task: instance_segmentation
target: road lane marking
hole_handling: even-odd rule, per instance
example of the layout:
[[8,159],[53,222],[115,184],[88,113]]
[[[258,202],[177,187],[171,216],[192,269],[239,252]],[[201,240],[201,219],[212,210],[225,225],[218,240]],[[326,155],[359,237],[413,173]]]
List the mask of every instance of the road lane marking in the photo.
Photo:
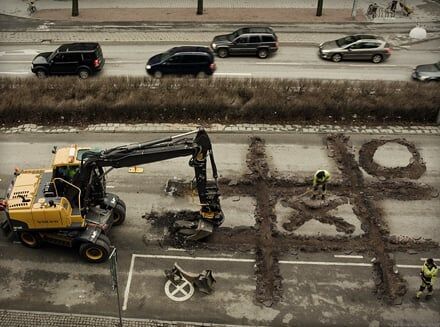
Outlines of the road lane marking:
[[250,76],[248,77],[252,76],[252,73],[214,73],[214,76],[224,75],[226,76],[230,75],[231,76]]
[[31,74],[31,72],[26,72],[28,71],[24,72],[1,72],[0,70],[0,74],[9,75],[18,75]]
[[335,258],[346,258],[357,259],[361,259],[364,257],[361,255],[334,255]]
[[132,277],[133,270],[134,266],[134,263],[136,255],[134,254],[132,254],[132,255],[129,272],[126,286],[124,294],[124,301],[122,309],[123,310],[125,311],[127,309],[128,297],[129,294]]
[[396,265],[396,267],[401,268],[407,268],[416,269],[420,269],[420,265],[405,265],[401,264],[403,265]]
[[298,62],[265,62],[261,63],[257,62],[254,64],[259,65],[274,65],[295,66],[323,66],[331,68],[342,68],[347,66],[352,67],[365,67],[369,68],[374,67],[380,68],[385,67],[414,67],[410,65],[383,64],[374,66],[370,64],[346,64],[336,65],[320,63],[313,63],[307,62],[309,63],[303,62],[304,63]]
[[[429,258],[420,258],[421,261],[425,261]],[[440,258],[433,258],[434,261],[440,261]]]
[[372,264],[370,263],[361,263],[341,262],[331,262],[311,261],[284,261],[280,260],[279,263],[281,264],[302,265],[312,265],[333,266],[358,266],[365,267],[372,266]]
[[161,255],[152,255],[134,254],[134,256],[142,258],[146,258],[165,259],[175,259],[186,260],[205,261],[234,262],[255,262],[255,259],[244,259],[246,258],[238,259],[234,258],[218,257],[201,257],[183,256]]
[[168,246],[167,251],[172,251],[185,252],[186,250],[187,249],[182,249],[169,247]]
[[24,49],[22,50],[16,50],[0,51],[0,56],[21,55],[35,55],[40,53],[44,51],[40,50],[30,49]]
[[[245,258],[237,259],[239,258],[211,257],[196,257],[186,256],[164,255],[133,254],[132,255],[128,276],[127,282],[124,294],[124,298],[122,310],[125,311],[127,310],[129,294],[130,289],[131,285],[134,267],[136,258],[166,259],[181,260],[208,261],[227,262],[250,263],[254,263],[256,259],[249,259]],[[336,266],[366,267],[371,267],[374,265],[371,263],[340,262],[322,261],[301,261],[297,260],[293,261],[283,260],[279,260],[279,264],[302,265]],[[399,264],[395,267],[402,268],[418,269],[421,267],[418,265],[399,265]],[[354,257],[359,257],[357,256],[351,256]]]
[[6,60],[0,60],[0,64],[30,64],[31,62],[31,60],[24,61],[20,61]]

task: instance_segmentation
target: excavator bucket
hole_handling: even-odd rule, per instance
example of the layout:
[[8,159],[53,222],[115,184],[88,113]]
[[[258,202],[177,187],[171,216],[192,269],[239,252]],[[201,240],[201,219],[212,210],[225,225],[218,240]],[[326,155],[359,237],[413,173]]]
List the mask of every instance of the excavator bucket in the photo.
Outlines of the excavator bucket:
[[213,286],[216,281],[212,274],[212,270],[205,270],[194,283],[196,285],[200,292],[207,294],[211,294],[213,290]]
[[207,237],[213,233],[214,225],[211,223],[202,219],[197,220],[199,221],[193,221],[179,220],[175,222],[173,226],[174,230],[176,230],[178,234],[182,235],[186,240],[191,240],[196,241]]

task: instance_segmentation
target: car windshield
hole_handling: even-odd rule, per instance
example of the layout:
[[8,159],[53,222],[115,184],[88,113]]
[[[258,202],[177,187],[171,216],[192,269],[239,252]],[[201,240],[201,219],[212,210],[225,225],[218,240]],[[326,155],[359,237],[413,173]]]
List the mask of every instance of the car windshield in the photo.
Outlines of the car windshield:
[[52,60],[58,53],[59,51],[58,49],[56,50],[50,54],[49,58],[48,56],[48,61]]
[[237,38],[240,34],[239,35],[238,31],[233,32],[231,35],[230,33],[228,38],[231,42],[232,41]]
[[352,43],[358,40],[359,39],[355,36],[349,36],[336,40],[337,45],[340,47],[342,47]]
[[162,53],[160,59],[162,61],[164,61],[171,57],[174,54],[169,51],[166,52]]

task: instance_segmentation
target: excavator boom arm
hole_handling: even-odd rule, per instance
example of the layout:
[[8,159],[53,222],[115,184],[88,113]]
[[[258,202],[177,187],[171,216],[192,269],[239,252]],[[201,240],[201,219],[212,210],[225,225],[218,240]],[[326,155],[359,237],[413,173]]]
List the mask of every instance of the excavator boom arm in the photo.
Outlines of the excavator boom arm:
[[[105,194],[105,188],[104,183],[96,181],[104,178],[103,168],[108,167],[115,168],[128,167],[162,161],[179,157],[191,156],[189,164],[194,168],[198,194],[202,208],[202,212],[211,213],[221,212],[219,200],[219,195],[217,183],[217,170],[212,149],[211,142],[205,130],[200,127],[198,130],[174,136],[146,142],[120,146],[102,151],[90,151],[83,153],[79,177],[79,183],[84,191],[84,203],[87,205],[90,201],[91,194],[97,194],[96,187],[101,186],[102,188],[101,192]],[[211,163],[212,175],[214,183],[207,186],[207,157]],[[192,140],[186,137],[191,134],[196,134]]]

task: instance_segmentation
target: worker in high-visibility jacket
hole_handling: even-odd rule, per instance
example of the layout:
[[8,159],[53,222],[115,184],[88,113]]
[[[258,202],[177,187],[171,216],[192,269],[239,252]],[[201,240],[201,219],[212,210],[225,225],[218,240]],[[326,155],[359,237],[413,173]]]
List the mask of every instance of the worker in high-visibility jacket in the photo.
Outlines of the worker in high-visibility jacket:
[[326,189],[326,183],[330,180],[331,176],[331,175],[328,171],[324,170],[319,170],[314,174],[313,181],[313,192],[312,199],[315,199],[320,186],[321,188],[321,197],[324,201],[325,197]]
[[416,298],[419,299],[423,293],[423,291],[424,291],[426,287],[428,291],[427,296],[431,296],[433,293],[433,285],[436,279],[438,271],[438,269],[434,262],[433,258],[428,258],[430,259],[427,259],[422,267],[420,274],[422,282],[418,292],[416,294]]

